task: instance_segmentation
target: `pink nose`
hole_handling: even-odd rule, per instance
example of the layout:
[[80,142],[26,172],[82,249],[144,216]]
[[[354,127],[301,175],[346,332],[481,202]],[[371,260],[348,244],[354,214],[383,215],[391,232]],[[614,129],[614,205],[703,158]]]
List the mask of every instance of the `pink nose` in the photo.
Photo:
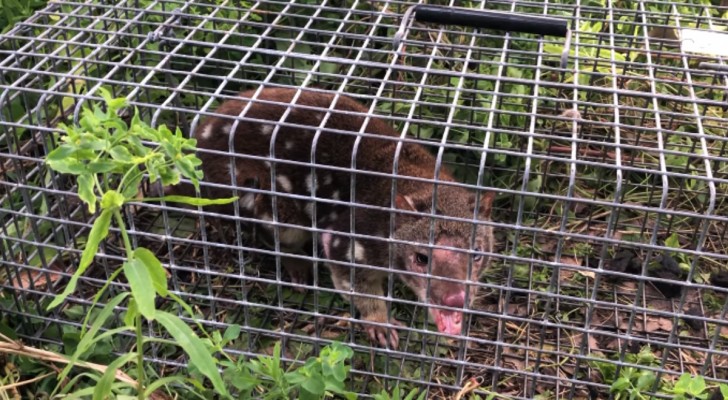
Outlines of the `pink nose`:
[[444,297],[443,301],[443,305],[450,307],[457,308],[463,308],[465,299],[464,300],[465,294],[464,292],[460,292],[456,293],[450,294]]

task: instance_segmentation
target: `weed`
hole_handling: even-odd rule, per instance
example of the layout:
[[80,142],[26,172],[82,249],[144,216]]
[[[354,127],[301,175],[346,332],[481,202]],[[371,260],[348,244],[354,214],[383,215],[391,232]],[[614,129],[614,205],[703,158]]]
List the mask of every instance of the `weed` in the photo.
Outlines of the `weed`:
[[[59,138],[62,144],[47,155],[46,162],[52,170],[75,177],[79,196],[91,213],[99,213],[91,229],[78,267],[63,292],[48,305],[49,309],[59,306],[75,291],[80,276],[89,268],[100,245],[108,236],[113,222],[119,230],[127,257],[94,296],[93,304],[100,302],[110,284],[123,274],[131,288],[112,297],[100,310],[94,307],[84,314],[80,307],[74,306],[65,309],[63,313],[85,319],[81,329],[69,326],[64,327],[63,340],[68,356],[57,356],[67,365],[53,379],[56,384],[53,394],[74,397],[106,398],[110,396],[148,398],[160,389],[174,387],[175,393],[205,397],[231,398],[236,391],[239,398],[289,399],[293,396],[302,399],[321,399],[337,395],[351,400],[358,396],[344,388],[351,368],[345,363],[353,357],[352,349],[337,342],[324,347],[317,357],[311,357],[300,367],[284,369],[280,343],[275,344],[272,356],[259,356],[255,359],[235,358],[223,349],[241,336],[241,326],[231,325],[222,335],[217,330],[210,335],[198,322],[191,327],[178,316],[156,308],[157,297],[171,299],[196,321],[195,314],[188,304],[168,290],[166,273],[161,263],[149,249],[132,246],[121,212],[124,206],[135,199],[144,174],[148,174],[152,183],[160,179],[163,185],[173,185],[185,177],[198,187],[200,161],[194,154],[195,140],[183,138],[178,129],[174,134],[164,126],[154,129],[143,123],[136,112],[129,126],[116,113],[126,105],[125,99],[115,99],[102,89],[106,109],[96,106],[84,110],[78,126],[61,126],[66,133]],[[158,345],[180,347],[188,357],[189,367],[176,375],[160,376],[144,358],[144,349],[153,341]],[[231,202],[237,199],[201,199],[196,197],[168,196],[161,199],[147,198],[142,201],[163,200],[199,206]],[[114,357],[112,339],[130,333],[134,336],[133,350]],[[414,390],[405,395],[398,386],[392,394],[383,391],[378,398],[412,400],[418,391]],[[153,339],[143,334],[144,324],[154,322],[161,333]],[[75,367],[85,368],[89,371],[69,377]],[[118,308],[127,308],[117,323],[114,318]],[[86,360],[108,363],[103,369]],[[2,339],[13,344],[12,336],[4,335]],[[208,379],[212,389],[202,383]],[[160,339],[169,335],[174,341]]]
[[[656,389],[658,393],[669,394],[675,399],[682,400],[693,399],[707,399],[710,394],[709,389],[703,377],[684,374],[673,384],[664,378],[658,383],[656,374],[650,370],[644,369],[639,366],[659,367],[661,361],[653,353],[649,346],[645,346],[636,354],[629,354],[625,355],[625,361],[638,366],[629,366],[621,367],[617,376],[617,366],[611,363],[603,362],[596,362],[592,363],[600,372],[604,382],[611,385],[610,391],[616,399],[650,399],[654,396],[647,394]],[[725,396],[728,391],[728,385],[720,385],[716,388]]]
[[[102,241],[108,236],[113,219],[123,240],[126,258],[121,267],[115,271],[94,298],[94,303],[98,302],[110,283],[123,272],[132,293],[122,292],[110,300],[96,315],[90,329],[81,331],[67,367],[60,373],[58,381],[62,383],[74,364],[93,347],[115,334],[131,331],[136,335],[136,349],[116,359],[98,380],[93,393],[95,398],[103,398],[114,392],[125,391],[124,385],[113,385],[117,369],[129,363],[136,362],[136,394],[140,400],[150,395],[150,389],[162,385],[158,382],[146,382],[144,364],[144,345],[148,342],[142,334],[143,320],[156,322],[171,335],[188,356],[190,364],[210,380],[217,393],[225,397],[229,396],[216,365],[215,359],[203,340],[177,316],[156,308],[155,303],[157,296],[169,298],[175,301],[193,317],[190,307],[167,289],[166,273],[161,263],[151,251],[141,247],[133,248],[121,211],[125,204],[135,199],[145,173],[149,174],[151,183],[160,180],[165,185],[177,184],[184,177],[190,179],[196,187],[203,173],[196,169],[202,162],[191,152],[195,149],[195,140],[184,138],[179,130],[174,133],[164,126],[154,130],[140,120],[136,112],[129,126],[117,115],[117,111],[127,106],[125,99],[113,99],[106,90],[100,89],[105,101],[105,111],[97,105],[84,109],[78,126],[60,126],[66,133],[60,137],[62,144],[47,155],[46,162],[53,171],[75,176],[79,197],[93,214],[100,207],[100,213],[93,223],[79,265],[62,293],[54,298],[47,309],[58,307],[75,290],[79,278],[91,264]],[[101,332],[102,328],[114,313],[115,308],[124,304],[128,305],[123,326]],[[165,199],[194,205],[217,204],[236,201],[232,199],[208,200],[174,195]],[[184,380],[179,378],[165,378],[162,384]],[[153,142],[157,147],[147,147],[142,141]],[[92,320],[92,312],[88,311],[86,321]],[[82,388],[76,395],[89,391]]]
[[0,3],[0,34],[8,32],[16,23],[24,20],[31,15],[36,10],[45,6],[47,2],[44,0],[2,0]]

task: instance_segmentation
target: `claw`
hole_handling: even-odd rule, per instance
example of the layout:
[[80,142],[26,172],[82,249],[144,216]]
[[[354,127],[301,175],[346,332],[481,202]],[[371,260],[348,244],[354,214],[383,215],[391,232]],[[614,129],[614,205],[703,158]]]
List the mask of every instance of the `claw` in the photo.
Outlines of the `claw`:
[[[376,343],[383,347],[389,347],[396,350],[398,345],[399,339],[397,328],[403,326],[399,321],[394,319],[389,322],[394,327],[374,326],[367,326],[365,329],[371,342]],[[383,321],[371,320],[374,322],[385,322]]]

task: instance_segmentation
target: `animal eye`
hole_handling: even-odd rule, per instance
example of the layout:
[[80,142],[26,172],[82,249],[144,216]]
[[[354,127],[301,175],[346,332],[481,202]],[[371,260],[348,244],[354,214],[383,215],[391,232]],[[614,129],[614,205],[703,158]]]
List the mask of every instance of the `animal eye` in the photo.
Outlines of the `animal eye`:
[[[473,261],[477,262],[481,260],[483,258],[482,254],[475,254],[473,257]],[[479,248],[474,249],[475,252],[479,252],[482,250]]]
[[427,265],[428,263],[428,259],[427,255],[420,253],[416,253],[415,256],[415,262],[421,265]]

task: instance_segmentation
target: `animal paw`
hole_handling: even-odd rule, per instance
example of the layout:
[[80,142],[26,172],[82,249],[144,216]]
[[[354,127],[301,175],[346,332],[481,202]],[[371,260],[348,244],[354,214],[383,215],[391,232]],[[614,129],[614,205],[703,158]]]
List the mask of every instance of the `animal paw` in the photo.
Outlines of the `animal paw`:
[[[298,285],[309,285],[311,280],[311,272],[310,268],[306,265],[301,265],[296,263],[296,261],[291,262],[287,259],[284,259],[283,266],[286,271],[288,276],[291,283]],[[301,293],[305,292],[306,288],[298,287],[293,287],[294,291]]]
[[366,324],[367,321],[382,323],[386,323],[386,318],[368,318],[370,319],[365,319],[365,329],[371,342],[376,343],[383,347],[387,347],[387,345],[396,351],[399,340],[397,329],[397,327],[405,326],[396,319],[392,319],[388,322],[394,327],[390,327],[375,325],[370,325]]
[[[310,273],[307,271],[295,270],[293,271],[289,270],[288,273],[291,282],[297,285],[308,285],[309,283]],[[292,288],[297,292],[301,293],[305,292],[306,289],[302,287],[296,287]]]

